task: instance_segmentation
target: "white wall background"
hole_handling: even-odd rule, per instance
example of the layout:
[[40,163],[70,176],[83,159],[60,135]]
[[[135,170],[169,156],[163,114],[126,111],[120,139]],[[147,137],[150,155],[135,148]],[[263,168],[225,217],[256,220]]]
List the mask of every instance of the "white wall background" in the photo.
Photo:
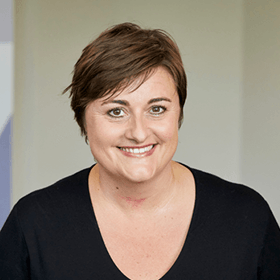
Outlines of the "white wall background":
[[[280,159],[265,149],[267,144],[277,149],[279,141],[267,141],[275,130],[263,128],[268,133],[262,142],[256,145],[254,134],[259,129],[258,122],[253,116],[259,113],[259,107],[251,107],[251,101],[261,105],[261,93],[254,96],[254,89],[249,86],[253,81],[255,88],[264,81],[259,78],[263,75],[256,67],[256,58],[262,66],[264,62],[266,71],[272,67],[275,74],[280,70],[279,64],[272,64],[277,51],[274,45],[277,39],[268,40],[263,46],[263,37],[251,35],[256,31],[255,22],[271,19],[268,11],[280,12],[278,1],[270,1],[216,0],[172,0],[144,0],[140,1],[120,0],[47,0],[15,0],[15,100],[13,158],[13,203],[28,192],[48,185],[57,180],[93,163],[93,159],[87,146],[79,135],[79,128],[74,122],[68,98],[60,95],[62,91],[70,82],[72,69],[83,48],[102,31],[109,26],[126,21],[131,21],[148,28],[161,28],[169,32],[175,39],[181,51],[188,79],[188,98],[185,110],[185,120],[180,132],[180,143],[175,158],[191,166],[209,171],[227,179],[247,183],[261,192],[271,205],[276,216],[280,221],[280,211],[276,197],[280,195],[276,183],[278,174],[271,174],[270,167],[280,168]],[[276,17],[274,21],[262,28],[263,36],[273,37],[277,35],[280,20]],[[266,91],[267,97],[279,96],[276,91],[279,82],[269,76],[270,92]],[[260,7],[260,17],[255,16],[254,10],[258,4],[270,2],[269,10]],[[279,103],[266,104],[263,114],[270,117],[272,105],[279,110]],[[263,173],[258,172],[265,154],[266,168]],[[258,50],[266,49],[266,63]],[[277,123],[277,115],[271,123],[274,128]],[[259,158],[251,158],[255,153],[262,153]],[[253,47],[256,51],[255,56],[249,51]],[[268,51],[274,47],[275,53]],[[270,35],[265,34],[268,27]],[[274,178],[268,182],[267,177]],[[253,75],[258,72],[259,76]]]
[[280,113],[280,1],[274,0],[265,1],[263,0],[255,0],[253,1],[245,1],[244,16],[245,14],[244,30],[243,75],[244,86],[243,99],[243,110],[242,148],[241,177],[243,182],[254,187],[258,191],[266,198],[280,223]]

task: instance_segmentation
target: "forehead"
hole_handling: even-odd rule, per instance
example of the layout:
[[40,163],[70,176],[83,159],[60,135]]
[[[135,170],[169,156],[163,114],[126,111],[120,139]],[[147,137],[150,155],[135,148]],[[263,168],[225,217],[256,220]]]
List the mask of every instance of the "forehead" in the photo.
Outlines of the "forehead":
[[165,68],[159,67],[152,72],[148,77],[140,76],[127,86],[120,90],[110,95],[110,94],[97,100],[102,103],[112,100],[124,98],[132,99],[136,97],[140,100],[142,99],[162,97],[176,98],[178,96],[177,91],[173,77],[170,74]]

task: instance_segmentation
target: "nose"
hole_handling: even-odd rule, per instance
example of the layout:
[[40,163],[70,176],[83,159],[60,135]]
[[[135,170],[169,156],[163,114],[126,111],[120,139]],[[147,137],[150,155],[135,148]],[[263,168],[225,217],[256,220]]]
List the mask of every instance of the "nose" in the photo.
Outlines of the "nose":
[[147,138],[149,134],[148,122],[145,120],[144,116],[137,116],[139,117],[133,116],[129,121],[129,123],[126,132],[126,138],[134,142],[139,143],[144,143]]

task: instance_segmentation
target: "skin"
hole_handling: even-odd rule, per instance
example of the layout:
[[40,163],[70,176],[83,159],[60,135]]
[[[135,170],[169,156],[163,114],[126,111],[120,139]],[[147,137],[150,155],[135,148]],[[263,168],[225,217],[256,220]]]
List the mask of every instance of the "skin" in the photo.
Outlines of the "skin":
[[[98,163],[93,171],[92,176],[99,176],[99,186],[106,195],[117,195],[115,190],[119,190],[117,196],[128,203],[125,204],[132,206],[143,204],[147,197],[155,196],[161,199],[164,186],[168,186],[168,193],[173,192],[170,186],[174,180],[173,171],[174,163],[172,159],[178,145],[178,122],[180,111],[179,99],[173,79],[164,68],[158,68],[152,76],[136,90],[131,92],[129,88],[107,100],[104,98],[96,100],[88,105],[85,115],[87,135],[92,154]],[[126,149],[146,147],[154,144],[152,151],[136,154],[121,150],[120,148]]]

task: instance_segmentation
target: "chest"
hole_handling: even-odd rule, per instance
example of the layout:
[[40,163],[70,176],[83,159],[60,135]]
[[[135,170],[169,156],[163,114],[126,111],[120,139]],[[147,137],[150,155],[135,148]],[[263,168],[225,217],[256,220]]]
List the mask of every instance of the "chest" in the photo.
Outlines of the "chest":
[[119,218],[113,219],[109,222],[108,219],[99,219],[99,228],[108,253],[115,264],[121,272],[129,278],[134,280],[141,279],[159,279],[171,268],[180,254],[186,239],[191,219],[192,212],[185,209],[184,213],[178,214],[177,217],[167,216],[163,216],[160,221],[156,220],[139,221],[123,220]]

